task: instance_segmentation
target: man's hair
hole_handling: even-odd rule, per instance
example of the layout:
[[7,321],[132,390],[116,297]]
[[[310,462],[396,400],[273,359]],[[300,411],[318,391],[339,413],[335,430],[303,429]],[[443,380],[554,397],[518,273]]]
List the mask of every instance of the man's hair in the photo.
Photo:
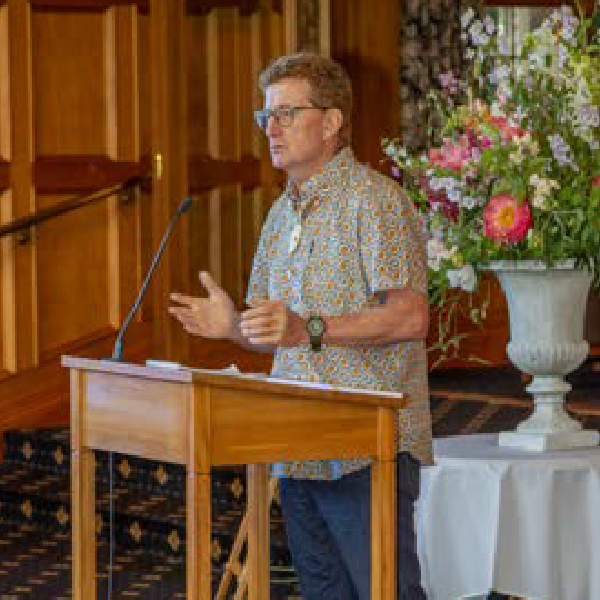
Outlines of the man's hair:
[[344,147],[350,143],[351,133],[352,89],[350,80],[342,66],[330,59],[311,52],[303,52],[281,57],[272,62],[259,76],[259,87],[264,93],[269,86],[287,78],[295,78],[307,80],[311,87],[311,100],[316,106],[328,108],[336,108],[340,110],[342,115],[342,125],[338,133],[339,147]]

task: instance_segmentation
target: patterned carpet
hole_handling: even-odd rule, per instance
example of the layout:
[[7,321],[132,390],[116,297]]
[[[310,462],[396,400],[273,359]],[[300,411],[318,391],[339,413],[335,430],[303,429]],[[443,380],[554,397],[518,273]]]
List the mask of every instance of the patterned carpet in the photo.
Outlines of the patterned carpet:
[[[70,598],[69,434],[67,429],[19,430],[7,432],[4,439],[4,460],[0,467],[0,600],[60,600]],[[185,472],[182,466],[115,454],[113,458],[115,558],[112,573],[112,599],[162,600],[185,597]],[[518,373],[512,369],[434,372],[431,377],[431,406],[435,436],[439,437],[461,433],[493,432],[514,427],[531,410]],[[242,468],[217,469],[213,474],[213,540],[212,545],[213,587],[216,591],[245,507],[245,474]],[[271,591],[273,600],[299,598],[299,592],[290,559],[280,514],[275,504],[271,511]],[[97,452],[96,457],[98,568],[98,598],[108,598],[109,515],[108,510],[109,463],[107,453]],[[586,367],[572,376],[574,403],[585,401],[586,410],[578,409],[577,416],[589,427],[600,428],[600,374]]]

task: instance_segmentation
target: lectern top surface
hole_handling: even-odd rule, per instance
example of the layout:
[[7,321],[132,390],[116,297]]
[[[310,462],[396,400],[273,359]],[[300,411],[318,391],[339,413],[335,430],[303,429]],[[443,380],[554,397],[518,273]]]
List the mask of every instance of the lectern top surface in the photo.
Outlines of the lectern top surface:
[[402,408],[410,402],[403,393],[339,387],[319,382],[309,382],[272,378],[260,373],[240,373],[234,366],[221,370],[213,370],[174,365],[168,362],[170,368],[160,368],[155,362],[150,366],[100,359],[83,358],[64,355],[62,359],[62,365],[68,368],[108,373],[183,383],[204,383],[214,387],[244,389],[250,391],[285,394],[313,399],[328,399],[352,403]]

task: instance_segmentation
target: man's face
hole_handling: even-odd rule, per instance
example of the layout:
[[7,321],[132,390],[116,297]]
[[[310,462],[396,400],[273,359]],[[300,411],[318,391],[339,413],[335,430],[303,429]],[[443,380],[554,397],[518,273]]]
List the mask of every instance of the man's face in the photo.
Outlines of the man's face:
[[[285,126],[278,122],[276,118],[271,117],[265,132],[269,140],[270,151],[273,165],[286,171],[291,180],[301,182],[319,172],[323,164],[331,159],[335,142],[328,111],[315,108],[297,110],[291,123]],[[286,78],[269,86],[266,91],[265,108],[273,110],[286,107],[315,107],[311,101],[311,86],[306,80],[295,78]]]

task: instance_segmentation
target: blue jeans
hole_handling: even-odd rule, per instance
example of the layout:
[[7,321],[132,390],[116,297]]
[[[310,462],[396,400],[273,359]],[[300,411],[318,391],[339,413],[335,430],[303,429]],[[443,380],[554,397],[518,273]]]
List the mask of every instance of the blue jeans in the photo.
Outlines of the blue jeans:
[[[367,467],[333,481],[282,478],[279,483],[280,501],[292,557],[304,600],[371,600],[371,468]],[[419,494],[419,464],[408,452],[397,455],[398,504],[397,519],[397,562],[398,600],[425,600],[426,596],[421,586],[413,518],[414,504]]]

